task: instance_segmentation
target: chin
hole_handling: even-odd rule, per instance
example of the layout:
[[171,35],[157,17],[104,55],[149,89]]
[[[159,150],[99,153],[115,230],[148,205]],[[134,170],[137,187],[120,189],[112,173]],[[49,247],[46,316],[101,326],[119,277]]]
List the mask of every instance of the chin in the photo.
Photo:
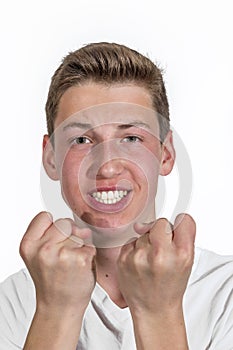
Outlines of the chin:
[[130,225],[134,220],[127,221],[119,220],[112,220],[108,218],[104,218],[103,216],[103,218],[88,222],[86,223],[89,225],[90,225],[97,230],[100,229],[105,229],[114,230],[123,229]]

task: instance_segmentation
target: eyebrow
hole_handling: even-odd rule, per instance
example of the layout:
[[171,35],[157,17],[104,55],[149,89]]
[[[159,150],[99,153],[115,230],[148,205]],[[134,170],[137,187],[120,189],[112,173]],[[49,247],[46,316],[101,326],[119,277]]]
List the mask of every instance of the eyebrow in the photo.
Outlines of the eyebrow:
[[139,127],[148,129],[152,129],[151,128],[149,125],[149,124],[139,121],[134,121],[126,124],[122,124],[117,127],[120,129],[127,129],[133,127]]
[[[149,124],[139,121],[132,121],[132,122],[124,124],[121,124],[116,127],[119,129],[128,129],[134,127],[138,127],[145,128],[150,130],[151,128],[149,125]],[[93,125],[92,125],[88,123],[75,122],[71,122],[63,127],[63,131],[64,131],[70,128],[79,128],[85,130],[93,129]]]
[[88,130],[88,129],[92,129],[94,127],[91,124],[87,123],[76,122],[72,122],[68,124],[63,127],[63,131],[64,131],[70,128],[78,128]]

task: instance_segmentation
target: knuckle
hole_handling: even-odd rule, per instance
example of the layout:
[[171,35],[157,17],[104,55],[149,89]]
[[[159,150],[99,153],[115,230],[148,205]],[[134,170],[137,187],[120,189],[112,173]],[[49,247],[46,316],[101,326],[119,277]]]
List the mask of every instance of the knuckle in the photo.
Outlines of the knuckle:
[[170,226],[170,221],[169,223],[168,219],[164,218],[159,218],[156,222],[157,226],[159,224],[164,225],[168,225],[169,224]]
[[134,254],[133,259],[135,265],[140,265],[144,262],[145,258],[145,249],[141,247],[137,249]]
[[163,254],[162,250],[159,250],[154,257],[153,262],[153,264],[154,268],[158,269],[160,271],[164,270],[166,268],[168,260],[164,253]]
[[166,252],[164,252],[164,248],[162,246],[158,241],[157,244],[156,243],[153,247],[153,256],[158,259],[158,260],[163,258],[163,256],[169,254]]
[[[191,223],[195,224],[195,222],[193,218],[190,214],[186,213],[180,214],[182,216],[183,216],[184,220],[186,220],[190,222]],[[179,217],[179,215],[177,216]]]
[[39,249],[37,254],[39,262],[40,262],[44,265],[50,265],[51,263],[52,248],[53,248],[51,243],[49,242],[45,242]]
[[66,263],[71,260],[71,253],[69,249],[66,246],[62,246],[59,251],[58,256],[60,262],[64,264],[65,263]]
[[195,234],[196,228],[196,223],[192,217],[192,216],[186,213],[182,213],[178,215],[177,216],[175,220],[175,224],[177,228],[180,224],[184,226],[186,228],[190,230],[188,231],[193,231]]
[[39,219],[43,218],[47,218],[47,217],[52,215],[46,211],[41,211],[41,213],[40,211],[36,217]]
[[137,251],[136,251],[133,257],[132,261],[132,265],[135,271],[139,274],[143,272],[144,271],[150,271],[150,268],[148,264],[148,258],[146,253],[144,249],[141,248]]
[[153,251],[149,256],[149,261],[154,270],[162,272],[167,270],[171,268],[171,264],[174,265],[174,269],[175,268],[174,259],[174,254],[170,251],[158,245],[157,247],[153,249]]
[[85,256],[81,255],[79,255],[76,260],[78,264],[79,267],[82,268],[86,268],[84,267],[89,266],[89,262],[87,258]]
[[94,258],[96,254],[96,250],[95,247],[86,246],[79,248],[78,252],[80,253],[76,254],[76,258],[79,260],[82,265],[84,264],[88,264],[92,263],[93,259]]
[[77,262],[80,267],[87,267],[91,266],[91,265],[93,261],[94,256],[95,258],[95,248],[91,247],[83,247],[85,248],[80,248],[79,254],[76,254],[76,260]]
[[58,255],[58,259],[62,266],[66,266],[75,265],[79,267],[80,268],[84,268],[88,266],[91,266],[93,259],[95,255],[95,248],[93,247],[81,247],[77,249],[70,249],[70,248],[66,246],[62,246],[59,251]]
[[189,251],[191,250],[183,249],[179,249],[178,254],[178,259],[181,265],[186,269],[186,268],[190,268],[191,265],[192,267],[194,256],[193,252]]
[[22,258],[23,257],[27,257],[27,256],[29,253],[31,249],[31,245],[29,241],[28,240],[24,238],[21,242],[19,248],[19,252]]
[[33,223],[38,222],[38,223],[40,222],[44,222],[48,220],[51,221],[53,220],[52,216],[49,212],[45,211],[42,211],[38,213],[34,218],[29,225],[28,230],[30,230]]
[[171,223],[170,223],[168,219],[164,218],[160,218],[156,221],[155,226],[155,228],[160,229],[168,233],[172,231],[173,227]]
[[167,218],[163,217],[160,218],[155,221],[158,223],[168,223],[169,222]]

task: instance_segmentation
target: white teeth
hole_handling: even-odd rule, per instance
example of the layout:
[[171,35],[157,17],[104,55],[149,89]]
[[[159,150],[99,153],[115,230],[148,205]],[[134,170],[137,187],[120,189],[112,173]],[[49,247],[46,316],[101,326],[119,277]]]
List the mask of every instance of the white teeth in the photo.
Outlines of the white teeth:
[[113,199],[114,197],[114,195],[112,191],[109,191],[107,194],[107,198],[109,199]]
[[129,193],[128,192],[127,190],[122,190],[118,191],[116,190],[114,191],[108,191],[94,192],[90,195],[97,201],[101,203],[108,204],[114,204],[118,202]]
[[101,198],[102,200],[106,200],[107,198],[107,192],[103,191],[102,194]]

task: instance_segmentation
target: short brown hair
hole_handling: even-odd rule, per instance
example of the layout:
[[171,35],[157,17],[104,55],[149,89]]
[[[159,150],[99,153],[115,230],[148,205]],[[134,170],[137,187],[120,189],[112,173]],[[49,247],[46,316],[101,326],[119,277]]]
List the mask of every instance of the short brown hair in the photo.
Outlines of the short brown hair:
[[101,42],[89,44],[75,51],[71,52],[63,59],[61,64],[55,72],[51,80],[46,106],[47,127],[49,136],[51,136],[54,130],[54,121],[56,117],[60,100],[65,91],[69,88],[76,85],[81,85],[90,81],[101,84],[108,85],[123,83],[132,83],[136,85],[141,86],[147,89],[151,95],[154,107],[159,115],[160,137],[162,142],[170,128],[169,121],[169,107],[161,70],[148,58],[138,52],[123,45],[112,43]]

